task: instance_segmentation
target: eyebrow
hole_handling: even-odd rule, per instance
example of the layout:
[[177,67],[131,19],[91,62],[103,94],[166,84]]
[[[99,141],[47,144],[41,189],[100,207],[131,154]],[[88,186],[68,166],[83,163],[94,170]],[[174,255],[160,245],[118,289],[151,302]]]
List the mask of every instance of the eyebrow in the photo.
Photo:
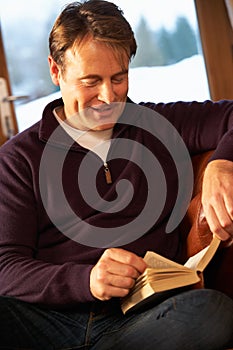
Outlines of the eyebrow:
[[[88,74],[90,75],[86,75],[79,78],[80,80],[87,79],[93,79],[100,78],[100,76],[96,74]],[[112,75],[112,78],[120,75],[128,74],[128,69],[124,69],[126,70],[123,70]]]

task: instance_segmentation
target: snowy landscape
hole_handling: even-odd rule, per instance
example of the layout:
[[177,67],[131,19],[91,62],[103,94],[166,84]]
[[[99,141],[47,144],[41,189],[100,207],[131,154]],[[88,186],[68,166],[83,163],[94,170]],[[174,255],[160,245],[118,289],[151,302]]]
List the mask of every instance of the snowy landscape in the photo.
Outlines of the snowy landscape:
[[[204,62],[202,55],[196,55],[183,60],[173,65],[158,67],[147,67],[131,68],[129,72],[129,97],[135,102],[147,101],[156,102],[192,101],[203,101],[210,98]],[[45,105],[54,99],[60,97],[60,91],[47,96],[25,104],[16,105],[16,114],[18,123],[19,131],[22,131],[36,122],[40,119]]]

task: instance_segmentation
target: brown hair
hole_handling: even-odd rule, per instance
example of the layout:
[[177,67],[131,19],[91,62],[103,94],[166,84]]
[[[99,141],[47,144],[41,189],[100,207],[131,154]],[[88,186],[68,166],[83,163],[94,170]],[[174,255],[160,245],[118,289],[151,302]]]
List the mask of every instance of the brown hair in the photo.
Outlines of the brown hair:
[[65,69],[64,55],[67,49],[71,48],[74,44],[79,43],[88,36],[90,36],[97,40],[104,42],[116,51],[120,50],[124,50],[130,59],[135,55],[137,47],[133,32],[131,27],[123,15],[122,10],[112,3],[104,0],[89,0],[82,3],[78,2],[74,2],[67,5],[56,20],[49,36],[49,43],[50,53],[55,62],[60,65]]

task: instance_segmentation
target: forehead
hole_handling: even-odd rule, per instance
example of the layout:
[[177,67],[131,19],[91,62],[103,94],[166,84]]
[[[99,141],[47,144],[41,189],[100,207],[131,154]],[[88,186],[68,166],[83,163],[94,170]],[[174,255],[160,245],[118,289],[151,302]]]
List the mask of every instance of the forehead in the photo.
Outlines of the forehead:
[[88,38],[79,43],[75,43],[72,48],[68,49],[65,54],[66,67],[70,66],[74,68],[75,67],[81,69],[88,69],[94,68],[103,69],[110,68],[120,70],[124,70],[128,69],[129,61],[129,57],[124,49],[122,48],[113,47],[103,42],[89,38]]

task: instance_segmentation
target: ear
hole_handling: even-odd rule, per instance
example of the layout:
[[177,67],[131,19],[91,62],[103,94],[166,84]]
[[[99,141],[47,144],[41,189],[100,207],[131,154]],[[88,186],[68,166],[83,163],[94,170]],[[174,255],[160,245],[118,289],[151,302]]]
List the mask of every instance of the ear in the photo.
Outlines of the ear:
[[59,80],[60,82],[60,69],[56,62],[55,62],[51,56],[50,54],[48,57],[48,61],[49,65],[51,78],[53,83],[58,86],[60,85]]

